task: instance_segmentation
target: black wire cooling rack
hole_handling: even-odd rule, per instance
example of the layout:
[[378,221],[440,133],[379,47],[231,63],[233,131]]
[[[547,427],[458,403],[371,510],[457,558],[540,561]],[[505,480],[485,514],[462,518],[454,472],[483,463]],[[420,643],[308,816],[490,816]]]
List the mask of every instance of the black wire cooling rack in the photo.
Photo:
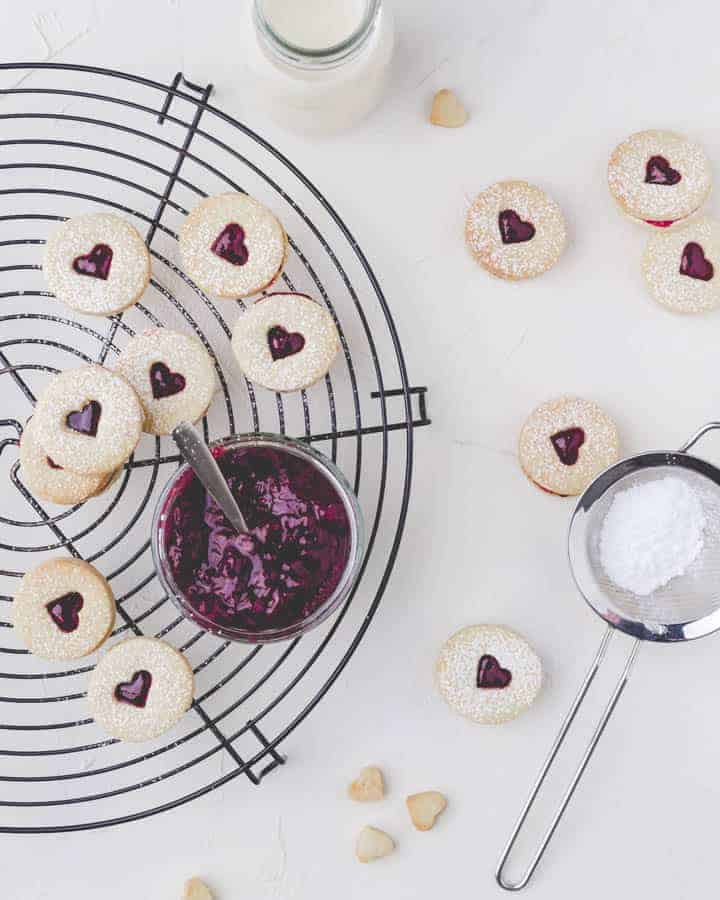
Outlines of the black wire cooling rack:
[[[0,64],[0,466],[5,485],[0,522],[0,627],[6,629],[0,657],[0,832],[49,832],[91,829],[143,818],[190,801],[243,775],[256,786],[294,751],[287,740],[334,683],[362,639],[388,583],[405,524],[411,485],[414,427],[428,424],[424,388],[410,386],[394,322],[376,277],[347,226],[311,182],[273,146],[209,102],[213,87],[197,85],[178,73],[168,86],[116,70],[49,64]],[[355,487],[368,523],[368,550],[358,588],[339,613],[313,632],[289,643],[254,648],[223,642],[180,618],[155,577],[149,546],[150,522],[156,497],[180,459],[169,441],[146,436],[116,482],[103,496],[66,510],[38,502],[23,484],[17,461],[18,440],[47,374],[93,359],[110,366],[126,341],[140,329],[163,324],[195,332],[213,356],[222,393],[203,422],[206,440],[244,431],[275,431],[310,441],[339,464]],[[340,331],[343,353],[324,383],[284,398],[251,386],[234,366],[228,337],[242,302],[210,300],[177,264],[177,230],[185,214],[203,197],[225,190],[245,190],[274,209],[287,228],[291,250],[284,280],[287,289],[308,292],[326,304]],[[10,601],[22,572],[45,557],[70,554],[93,562],[111,581],[118,603],[117,637],[143,633],[167,639],[185,653],[197,676],[194,706],[174,731],[151,744],[131,745],[108,739],[87,715],[84,686],[93,662],[70,667],[42,662],[23,651],[10,630]],[[144,232],[153,260],[153,279],[141,302],[122,315],[107,319],[73,316],[46,291],[41,272],[42,245],[55,224],[74,214],[101,209],[118,211]]]

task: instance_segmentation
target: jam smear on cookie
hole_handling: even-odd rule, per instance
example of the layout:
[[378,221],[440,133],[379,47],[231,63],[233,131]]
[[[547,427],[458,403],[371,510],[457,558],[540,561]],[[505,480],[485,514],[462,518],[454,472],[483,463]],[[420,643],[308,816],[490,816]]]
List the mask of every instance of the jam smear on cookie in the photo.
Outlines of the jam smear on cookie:
[[149,372],[149,376],[152,394],[154,399],[159,399],[175,395],[183,391],[186,386],[186,378],[180,373],[171,371],[169,367],[163,362],[156,362],[151,365]]
[[89,253],[76,257],[72,264],[72,268],[76,273],[104,280],[108,278],[111,266],[113,255],[112,249],[109,245],[101,243],[95,245]]
[[649,158],[646,165],[645,183],[658,185],[671,186],[677,184],[682,178],[681,173],[671,167],[668,161],[662,156],[656,155]]
[[55,470],[61,470],[64,468],[53,461],[50,456],[46,456],[46,461],[49,467]]
[[91,400],[78,411],[73,411],[68,414],[66,418],[67,427],[74,431],[93,437],[97,435],[98,427],[102,410],[101,404],[97,401]]
[[710,281],[714,275],[714,266],[705,256],[702,246],[695,242],[689,242],[684,246],[679,270],[680,274],[688,276],[692,278],[704,281]]
[[72,633],[79,627],[79,613],[84,604],[83,596],[79,593],[74,591],[65,594],[49,602],[46,606],[47,611],[51,618],[60,630],[65,633]]
[[210,249],[216,255],[234,265],[239,266],[245,265],[249,258],[249,251],[245,243],[245,230],[237,223],[228,223],[214,240]]
[[150,672],[146,670],[139,670],[134,673],[131,680],[127,682],[122,682],[117,685],[114,692],[115,699],[121,702],[124,702],[139,708],[145,708],[152,683],[152,676]]
[[507,209],[500,212],[498,216],[498,226],[503,244],[510,244],[526,242],[532,239],[535,234],[535,226],[530,222],[522,220],[515,210]]
[[511,671],[502,667],[496,657],[489,654],[485,654],[479,659],[476,683],[478,688],[502,689],[508,686],[512,679],[512,675]]
[[305,345],[305,340],[303,335],[298,332],[289,332],[281,326],[275,326],[267,332],[267,339],[270,352],[274,361],[293,355],[301,351]]
[[563,465],[572,466],[577,462],[580,448],[585,443],[585,434],[584,430],[578,427],[573,427],[553,434],[550,439],[557,455]]

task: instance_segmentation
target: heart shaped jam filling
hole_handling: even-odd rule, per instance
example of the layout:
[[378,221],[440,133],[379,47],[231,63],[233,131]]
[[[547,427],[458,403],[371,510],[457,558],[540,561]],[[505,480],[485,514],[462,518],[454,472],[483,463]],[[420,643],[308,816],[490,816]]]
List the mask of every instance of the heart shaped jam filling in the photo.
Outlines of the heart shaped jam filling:
[[249,256],[249,252],[245,242],[245,230],[237,223],[228,223],[213,242],[210,250],[216,255],[234,265],[241,266],[247,263]]
[[681,173],[672,168],[666,159],[663,156],[657,155],[649,158],[646,165],[645,183],[652,184],[670,186],[677,184],[682,178]]
[[76,257],[72,263],[72,267],[75,272],[79,274],[102,279],[107,280],[110,271],[113,255],[112,249],[109,245],[101,243],[95,245],[89,253]]
[[550,439],[557,455],[563,465],[569,466],[573,465],[577,462],[580,448],[584,443],[586,438],[585,433],[580,427],[573,427],[553,434]]
[[532,239],[535,234],[535,226],[530,222],[522,220],[518,214],[512,209],[508,209],[500,212],[498,218],[498,226],[503,244],[510,244],[526,242]]
[[705,256],[702,246],[695,242],[689,242],[684,247],[681,259],[680,268],[680,274],[696,279],[707,281],[711,280],[714,275],[714,266]]
[[301,351],[305,345],[305,340],[303,335],[298,332],[290,333],[281,326],[275,326],[267,332],[267,340],[271,355],[274,361],[293,355]]
[[139,708],[144,708],[147,702],[148,697],[152,682],[152,678],[151,673],[146,670],[139,670],[134,673],[131,680],[127,682],[122,682],[117,685],[114,692],[114,696],[118,701],[127,703]]
[[478,688],[502,689],[508,686],[513,678],[510,670],[501,667],[496,657],[490,654],[486,654],[480,657],[478,665],[476,683]]
[[172,396],[177,394],[184,390],[186,385],[186,379],[182,374],[171,371],[167,365],[161,362],[156,362],[151,365],[149,372],[149,376],[152,394],[154,399],[159,399]]
[[75,431],[92,437],[96,437],[102,410],[101,404],[95,400],[91,400],[78,411],[73,411],[68,414],[66,418],[67,427]]
[[46,606],[48,613],[53,621],[62,632],[67,633],[71,633],[77,629],[79,625],[79,611],[82,609],[84,602],[82,595],[77,592],[69,592],[49,602]]

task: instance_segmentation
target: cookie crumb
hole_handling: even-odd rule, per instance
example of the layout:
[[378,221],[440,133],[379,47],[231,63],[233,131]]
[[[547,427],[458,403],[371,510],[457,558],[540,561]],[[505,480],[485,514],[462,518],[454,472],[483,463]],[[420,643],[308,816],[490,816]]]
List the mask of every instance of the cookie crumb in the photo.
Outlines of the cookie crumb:
[[182,900],[214,900],[214,895],[203,881],[196,877],[194,877],[185,882]]
[[468,121],[468,114],[465,108],[454,92],[448,89],[442,89],[435,94],[430,115],[431,124],[447,128],[455,128],[463,126]]
[[411,820],[415,828],[420,831],[428,831],[433,827],[437,818],[445,809],[447,805],[447,801],[443,794],[436,791],[427,791],[407,796],[406,803]]
[[384,780],[381,770],[377,767],[373,766],[369,766],[362,769],[358,777],[349,785],[348,792],[351,799],[358,802],[375,802],[383,799],[385,792]]
[[387,856],[395,850],[395,844],[392,838],[386,833],[371,826],[365,826],[361,831],[358,837],[356,847],[356,858],[362,863],[368,863]]

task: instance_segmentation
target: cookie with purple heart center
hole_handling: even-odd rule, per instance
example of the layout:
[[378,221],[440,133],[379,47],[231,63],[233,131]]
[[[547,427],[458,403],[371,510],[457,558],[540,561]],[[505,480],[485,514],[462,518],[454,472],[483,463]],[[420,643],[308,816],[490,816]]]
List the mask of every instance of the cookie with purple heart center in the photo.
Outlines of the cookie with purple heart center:
[[238,191],[207,198],[191,211],[180,230],[179,245],[185,271],[194,282],[207,293],[221,297],[234,299],[250,296],[268,288],[280,275],[284,266],[287,252],[287,238],[281,223],[265,205]]
[[217,381],[214,362],[204,344],[193,335],[156,327],[136,335],[130,340],[121,353],[117,363],[117,371],[133,386],[145,410],[144,430],[155,435],[169,434],[182,421],[195,422],[206,413],[217,390]]
[[701,207],[710,192],[712,180],[709,161],[702,147],[683,135],[669,131],[652,129],[632,134],[612,151],[608,166],[608,182],[611,193],[621,210],[634,220],[662,229],[668,229],[691,216]]
[[619,442],[617,428],[608,415],[596,404],[582,398],[568,396],[544,402],[532,412],[522,427],[519,440],[518,455],[522,470],[532,483],[546,492],[562,496],[573,496],[582,493],[595,477],[619,458]]
[[566,242],[566,226],[560,207],[540,188],[523,181],[504,181],[491,186],[477,196],[467,212],[465,234],[467,246],[475,258],[486,270],[499,277],[512,280],[518,280],[536,276],[548,270],[558,261]]
[[444,644],[435,665],[436,682],[441,695],[455,712],[475,722],[483,724],[498,724],[511,720],[528,708],[536,698],[542,684],[542,667],[539,658],[527,640],[515,631],[504,626],[486,624],[465,627],[451,636]]
[[49,289],[58,299],[72,309],[85,314],[107,316],[121,312],[136,303],[149,283],[151,264],[147,246],[138,231],[126,220],[114,214],[94,213],[75,217],[64,222],[50,235],[46,243],[43,270]]
[[642,259],[642,272],[651,295],[658,303],[675,312],[698,313],[712,310],[720,306],[720,279],[715,277],[716,267],[720,262],[720,223],[708,217],[695,219],[683,226],[652,234],[647,243]]
[[326,375],[339,349],[340,341],[335,321],[327,308],[306,295],[295,293],[272,293],[258,300],[241,315],[233,331],[232,347],[241,369],[250,380],[271,390],[285,392],[307,388]]
[[114,738],[129,741],[144,741],[153,739],[174,726],[193,702],[193,672],[182,653],[164,641],[147,637],[133,637],[116,644],[101,657],[90,677],[87,695],[89,707],[97,725]]
[[109,634],[115,621],[115,600],[107,580],[90,564],[75,558],[54,558],[43,563],[26,573],[13,600],[12,611],[14,633],[28,650],[44,659],[65,660],[79,659],[91,653],[101,645]]

